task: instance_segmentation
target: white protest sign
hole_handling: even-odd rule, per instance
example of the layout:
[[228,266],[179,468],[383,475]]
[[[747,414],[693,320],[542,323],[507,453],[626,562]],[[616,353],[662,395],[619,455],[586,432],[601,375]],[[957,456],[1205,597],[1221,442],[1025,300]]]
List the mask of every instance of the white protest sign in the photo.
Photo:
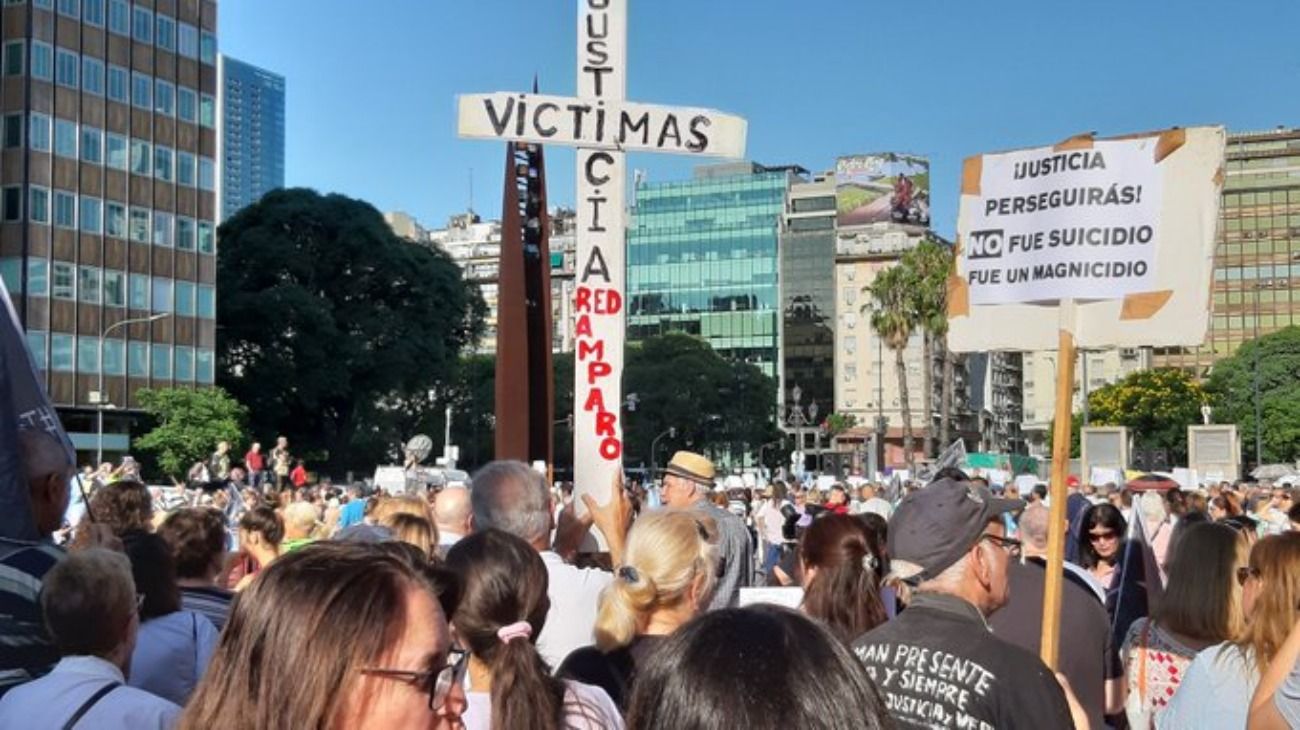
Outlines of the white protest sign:
[[1089,484],[1095,486],[1102,486],[1109,483],[1119,485],[1125,481],[1120,470],[1115,468],[1097,467],[1090,467]]
[[[577,35],[577,89],[575,98],[511,93],[465,95],[458,98],[458,131],[464,137],[577,147],[576,277],[573,306],[575,317],[574,465],[576,498],[589,493],[602,503],[608,499],[610,485],[622,464],[621,381],[624,360],[625,314],[626,150],[742,158],[748,129],[744,119],[705,109],[640,104],[626,101],[627,0],[578,0]],[[582,499],[574,499],[579,513],[586,511]]]
[[1078,348],[1200,345],[1208,328],[1215,239],[1223,180],[1226,133],[1220,126],[1166,130],[1110,140],[1076,137],[1058,145],[968,158],[963,166],[955,271],[948,284],[949,347],[957,352],[1056,350],[1062,328],[1070,330]]
[[799,609],[803,599],[803,588],[797,587],[741,587],[738,602],[739,607],[745,607],[758,604],[768,604],[781,606],[795,610]]
[[738,157],[744,154],[747,131],[746,120],[707,109],[682,108],[624,102],[594,102],[589,99],[498,92],[493,94],[463,95],[458,99],[458,132],[461,137],[531,142],[539,144],[557,144],[602,150],[664,152],[705,156]]
[[1050,301],[1070,298],[1082,300],[1114,299],[1151,288],[1154,282],[1155,242],[1159,230],[1163,180],[1154,157],[1156,137],[1127,140],[1097,142],[1089,149],[1057,151],[1050,147],[985,156],[979,193],[958,226],[972,305]]

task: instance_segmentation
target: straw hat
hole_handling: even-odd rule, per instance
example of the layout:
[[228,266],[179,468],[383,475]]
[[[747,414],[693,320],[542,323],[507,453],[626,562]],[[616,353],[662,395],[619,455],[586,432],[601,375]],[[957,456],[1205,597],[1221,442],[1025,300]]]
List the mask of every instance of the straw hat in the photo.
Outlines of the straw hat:
[[715,474],[715,468],[710,460],[702,455],[687,451],[677,451],[663,472],[667,475],[673,475],[708,486],[712,486]]

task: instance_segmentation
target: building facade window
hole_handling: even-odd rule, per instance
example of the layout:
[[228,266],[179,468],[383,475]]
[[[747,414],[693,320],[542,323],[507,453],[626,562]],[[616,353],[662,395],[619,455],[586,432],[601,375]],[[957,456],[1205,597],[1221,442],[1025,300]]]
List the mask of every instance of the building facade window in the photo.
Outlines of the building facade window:
[[198,249],[200,253],[211,254],[215,254],[215,241],[213,225],[211,222],[199,221],[197,225]]
[[45,81],[54,81],[54,56],[53,47],[43,42],[33,40],[30,45],[30,74],[33,78]]
[[131,309],[146,310],[150,308],[149,296],[150,292],[150,281],[147,275],[133,273],[129,275],[128,279],[129,287],[129,293],[128,304]]
[[214,361],[214,355],[213,351],[209,349],[199,348],[196,352],[196,379],[199,383],[206,384],[211,384],[215,382]]
[[183,56],[193,59],[198,59],[199,55],[199,46],[198,31],[195,26],[182,22],[177,25],[178,31],[178,53]]
[[76,269],[74,265],[68,262],[54,261],[51,266],[51,294],[52,298],[64,300],[75,300],[76,274]]
[[75,339],[73,335],[60,333],[50,333],[50,369],[55,372],[73,372],[75,368]]
[[202,63],[209,65],[215,65],[217,52],[217,39],[214,34],[206,32],[201,32],[200,57]]
[[88,126],[81,126],[81,159],[86,162],[98,165],[103,163],[103,131],[97,128]]
[[30,222],[46,224],[50,223],[50,192],[48,188],[37,186],[30,186],[29,190],[28,213],[28,218]]
[[169,82],[159,79],[155,79],[155,92],[154,99],[155,100],[155,112],[169,116],[174,116],[175,112],[175,86]]
[[132,173],[146,177],[150,177],[152,170],[152,149],[150,143],[146,141],[132,138],[130,144],[130,169]]
[[107,71],[107,97],[111,100],[123,103],[129,103],[128,87],[129,85],[129,73],[126,68],[110,65]]
[[25,72],[26,44],[24,40],[14,40],[5,42],[3,49],[3,76],[22,76]]
[[176,51],[176,21],[171,17],[159,14],[157,17],[156,30],[156,45],[159,49],[171,52]]
[[125,342],[120,339],[107,338],[103,342],[103,366],[104,374],[110,376],[121,376],[125,374]]
[[159,180],[169,182],[173,181],[174,177],[173,162],[173,151],[170,147],[166,147],[162,145],[156,145],[154,152],[154,177]]
[[177,115],[181,120],[192,123],[197,122],[197,94],[191,89],[181,86],[177,90]]
[[99,96],[104,95],[104,81],[105,67],[103,61],[86,55],[82,60],[82,89],[87,93]]
[[53,222],[56,227],[76,230],[76,208],[77,202],[76,195],[67,191],[54,190],[53,195],[53,207],[54,211]]
[[71,121],[55,118],[54,123],[54,154],[73,159],[77,159],[77,125]]
[[156,312],[172,312],[174,308],[173,301],[173,280],[162,277],[152,277],[151,281],[152,295],[151,300],[152,310]]
[[27,261],[28,281],[28,294],[34,296],[47,296],[49,292],[49,262],[43,258],[29,257]]
[[129,212],[129,227],[128,231],[130,240],[142,243],[148,243],[150,238],[150,215],[147,209],[138,208],[132,207]]
[[152,78],[146,75],[138,72],[132,72],[132,105],[138,108],[148,110],[152,110]]
[[199,120],[200,125],[207,128],[215,128],[215,101],[214,97],[207,95],[200,95]]
[[196,238],[196,231],[194,219],[182,216],[178,216],[176,220],[176,248],[179,250],[191,251],[195,250]]
[[20,186],[8,186],[3,188],[2,199],[0,202],[0,209],[2,209],[2,217],[5,222],[15,222],[23,220],[23,188]]
[[145,8],[136,5],[133,9],[133,37],[136,41],[147,44],[152,44],[153,40],[153,28],[154,20],[152,12]]
[[107,236],[123,239],[127,238],[126,217],[126,207],[122,204],[111,201],[107,201],[105,208],[105,232]]
[[29,116],[28,140],[30,148],[35,151],[49,152],[51,148],[51,118],[45,114],[33,112]]
[[108,27],[110,32],[125,36],[130,35],[130,6],[128,0],[109,0],[108,17]]
[[79,58],[77,53],[58,48],[56,56],[56,84],[69,88],[75,89],[79,88]]
[[153,344],[151,348],[151,375],[153,379],[164,380],[168,380],[172,378],[171,369],[171,346],[164,344]]
[[128,170],[128,141],[126,137],[112,133],[105,133],[105,163],[110,168],[120,170]]
[[89,266],[79,266],[78,271],[78,298],[80,302],[88,304],[100,304],[101,291],[100,286],[100,271],[97,267]]
[[204,157],[199,157],[198,166],[198,183],[199,189],[207,191],[215,191],[215,165],[212,159]]
[[197,288],[197,313],[200,318],[215,320],[215,289],[212,285],[199,284]]
[[100,198],[88,196],[80,196],[80,228],[84,233],[97,234],[102,233],[102,219],[103,203]]
[[78,336],[77,341],[77,372],[87,374],[97,374],[99,370],[99,337]]
[[83,17],[86,23],[96,27],[103,27],[105,24],[105,0],[83,0]]
[[153,235],[152,242],[155,246],[170,247],[174,246],[173,233],[173,227],[174,219],[172,214],[155,210],[153,213]]
[[144,378],[148,377],[149,371],[149,352],[147,343],[132,341],[127,343],[128,357],[127,361],[128,373],[129,377]]
[[177,346],[175,350],[174,379],[183,382],[194,382],[194,348],[186,346]]
[[175,311],[178,316],[194,317],[196,313],[195,290],[195,285],[191,282],[180,280],[175,281]]
[[35,366],[38,370],[44,371],[49,369],[49,362],[47,349],[48,333],[29,329],[26,333],[25,340]]
[[125,272],[113,270],[104,270],[102,278],[104,305],[114,307],[121,308],[126,306],[126,295]]
[[80,14],[80,0],[57,0],[57,12],[62,15],[75,19],[79,18]]
[[197,182],[196,159],[194,155],[190,153],[182,151],[177,151],[177,165],[176,176],[177,184],[188,187],[195,187]]
[[5,149],[15,148],[19,148],[23,147],[25,119],[23,113],[13,113],[4,115],[3,128],[3,145]]

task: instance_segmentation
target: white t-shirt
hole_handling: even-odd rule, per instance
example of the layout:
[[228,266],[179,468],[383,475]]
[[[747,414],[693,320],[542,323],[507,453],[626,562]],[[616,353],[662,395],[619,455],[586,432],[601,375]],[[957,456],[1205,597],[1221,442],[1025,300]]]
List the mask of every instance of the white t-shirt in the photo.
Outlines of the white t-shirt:
[[1189,666],[1168,707],[1156,716],[1156,727],[1160,730],[1181,730],[1187,728],[1246,728],[1251,698],[1261,677],[1253,658],[1253,651],[1242,652],[1235,644],[1223,643],[1202,650]]
[[540,554],[547,568],[549,581],[548,594],[550,605],[545,625],[535,643],[538,651],[551,669],[555,670],[572,651],[593,643],[593,634],[600,594],[613,580],[612,574],[598,569],[576,567],[565,563],[559,555],[551,551],[542,551]]
[[[621,714],[604,689],[570,680],[566,680],[564,727],[568,730],[623,730],[624,724]],[[461,718],[466,730],[505,730],[491,728],[491,694],[486,692],[466,692],[467,704]]]
[[782,545],[784,540],[782,530],[784,522],[784,517],[781,513],[779,505],[770,500],[766,500],[757,515],[762,524],[763,539],[769,545]]

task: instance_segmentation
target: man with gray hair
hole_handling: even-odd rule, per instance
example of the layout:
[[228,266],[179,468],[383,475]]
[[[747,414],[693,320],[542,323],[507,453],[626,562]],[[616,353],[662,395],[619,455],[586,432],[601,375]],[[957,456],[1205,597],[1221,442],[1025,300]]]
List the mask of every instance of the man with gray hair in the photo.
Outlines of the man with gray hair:
[[70,498],[70,482],[76,470],[62,444],[53,435],[41,430],[23,429],[18,431],[18,445],[28,489],[29,504],[40,540],[32,542],[0,537],[0,697],[12,686],[47,672],[59,658],[45,630],[39,601],[43,577],[64,557],[64,551],[50,543],[50,537],[60,526]]
[[486,465],[472,476],[470,492],[473,531],[498,529],[525,540],[541,555],[549,576],[548,595],[550,606],[545,625],[536,642],[536,648],[551,668],[555,668],[574,650],[591,644],[600,592],[612,582],[613,574],[598,569],[577,567],[567,563],[562,555],[575,551],[591,525],[595,525],[605,537],[614,565],[621,563],[623,546],[631,519],[631,509],[619,478],[614,484],[610,501],[601,507],[588,495],[582,495],[588,512],[583,519],[570,519],[562,515],[554,546],[552,542],[553,515],[551,491],[544,476],[520,461],[498,460]]
[[37,730],[79,727],[113,730],[120,728],[171,728],[180,716],[181,707],[137,688],[124,686],[139,628],[138,605],[130,561],[123,554],[93,547],[70,555],[45,575],[42,603],[43,616],[61,658],[48,675],[11,690],[0,701],[0,727],[20,727]]
[[433,511],[438,537],[438,553],[443,556],[453,545],[470,532],[471,516],[471,508],[469,490],[458,487],[449,487],[439,491],[435,497]]
[[905,496],[893,515],[887,539],[893,574],[917,585],[907,611],[856,639],[853,649],[887,699],[890,712],[899,727],[1073,728],[1072,712],[1061,685],[1037,656],[993,635],[987,618],[1007,603],[1009,587],[1007,573],[1011,557],[1018,552],[1019,542],[1007,537],[1001,515],[1024,507],[1020,500],[995,499],[987,489],[945,477]]

